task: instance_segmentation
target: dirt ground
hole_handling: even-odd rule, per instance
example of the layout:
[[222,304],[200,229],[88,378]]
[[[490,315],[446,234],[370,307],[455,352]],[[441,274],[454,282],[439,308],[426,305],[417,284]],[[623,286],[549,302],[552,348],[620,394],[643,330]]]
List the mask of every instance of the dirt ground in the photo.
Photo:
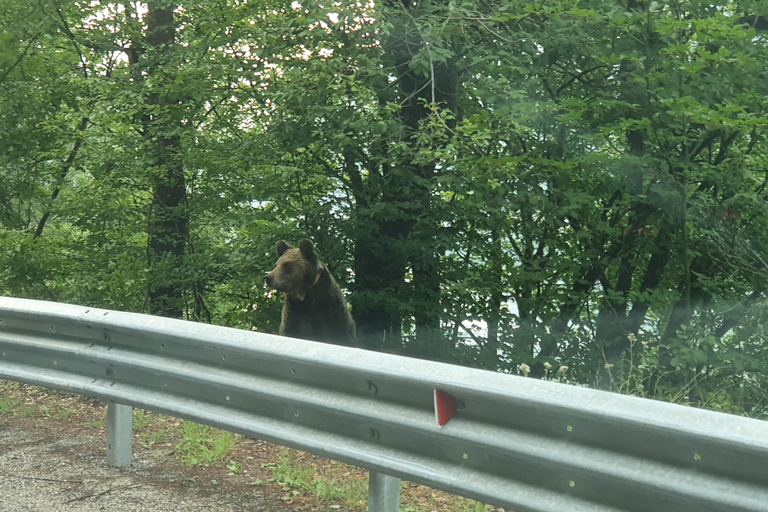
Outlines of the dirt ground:
[[[106,463],[106,405],[93,399],[0,380],[0,512],[93,512],[97,511],[144,512],[252,511],[257,512],[362,512],[366,509],[367,474],[364,470],[257,440],[238,437],[226,454],[213,462],[194,457],[184,447],[184,423],[175,418],[134,410],[132,465],[124,469],[108,467]],[[407,512],[504,512],[485,505],[420,485],[403,482],[400,509]]]
[[[182,462],[173,433],[179,430],[179,422],[172,418],[153,415],[151,423],[137,431],[134,417],[133,463],[126,470],[106,466],[105,406],[101,402],[77,396],[69,396],[39,388],[0,381],[0,512],[101,511],[263,511],[286,512],[297,510],[326,511],[359,511],[363,508],[350,508],[335,502],[322,502],[310,492],[275,480],[270,468],[285,455],[286,449],[258,440],[240,438],[229,454],[230,467],[224,462],[211,465],[192,465]],[[293,458],[306,459],[311,464],[312,455],[298,453]]]

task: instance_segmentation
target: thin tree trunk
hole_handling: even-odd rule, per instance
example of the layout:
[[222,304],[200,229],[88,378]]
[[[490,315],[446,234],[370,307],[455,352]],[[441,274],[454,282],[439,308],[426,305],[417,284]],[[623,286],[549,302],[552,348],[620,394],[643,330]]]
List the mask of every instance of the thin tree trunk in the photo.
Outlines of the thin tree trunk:
[[[62,185],[72,167],[82,145],[83,141],[83,134],[88,124],[88,117],[83,117],[77,128],[77,135],[72,149],[68,157],[64,162],[59,177],[59,181],[51,195],[51,201],[54,201],[58,196],[61,190]],[[35,240],[42,236],[43,231],[50,216],[50,211],[46,211],[39,221],[32,239]]]

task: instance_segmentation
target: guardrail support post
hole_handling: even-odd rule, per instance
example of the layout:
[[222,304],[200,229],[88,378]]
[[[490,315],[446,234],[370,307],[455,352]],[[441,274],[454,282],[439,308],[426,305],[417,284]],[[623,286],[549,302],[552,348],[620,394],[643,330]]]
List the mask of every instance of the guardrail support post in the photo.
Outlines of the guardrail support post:
[[107,465],[115,467],[127,467],[131,464],[132,450],[131,444],[132,440],[132,407],[111,402],[107,402]]
[[400,479],[395,477],[372,471],[369,471],[369,485],[368,512],[399,512],[400,508]]

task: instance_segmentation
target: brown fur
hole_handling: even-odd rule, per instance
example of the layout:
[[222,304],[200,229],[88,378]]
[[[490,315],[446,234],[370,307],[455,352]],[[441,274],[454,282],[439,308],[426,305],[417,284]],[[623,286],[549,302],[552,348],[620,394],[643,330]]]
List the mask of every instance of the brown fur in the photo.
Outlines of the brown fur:
[[300,242],[299,248],[293,248],[282,240],[277,244],[278,260],[275,268],[264,277],[267,285],[285,294],[280,334],[286,336],[347,345],[354,345],[356,341],[355,325],[342,292],[324,263],[320,261],[311,240],[305,239]]

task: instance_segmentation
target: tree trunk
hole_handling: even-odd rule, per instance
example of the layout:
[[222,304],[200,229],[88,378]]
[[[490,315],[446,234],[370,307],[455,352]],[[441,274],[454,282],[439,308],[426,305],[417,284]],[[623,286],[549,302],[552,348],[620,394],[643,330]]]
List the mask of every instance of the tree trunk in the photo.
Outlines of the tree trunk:
[[499,333],[501,326],[501,314],[503,298],[503,274],[501,236],[497,229],[491,229],[491,239],[490,264],[492,271],[489,277],[491,285],[489,308],[486,318],[487,326],[487,336],[481,359],[485,367],[495,371],[499,369],[499,354],[500,344]]
[[[181,271],[188,237],[188,213],[186,207],[186,190],[181,151],[181,140],[178,134],[180,124],[173,114],[174,99],[166,93],[153,92],[149,97],[153,113],[148,126],[148,136],[152,142],[155,160],[155,185],[149,222],[148,256],[149,260],[149,295],[150,313],[155,315],[180,318],[184,313],[184,279]],[[175,40],[175,30],[173,8],[160,8],[153,2],[149,2],[147,17],[147,42],[154,58],[148,70],[148,74],[163,72],[163,56],[172,51]],[[169,82],[166,78],[154,86],[161,88]]]
[[353,298],[353,313],[357,325],[358,343],[365,348],[388,351],[398,351],[402,344],[402,323],[401,304],[406,262],[403,247],[403,242],[411,227],[401,222],[387,222],[380,219],[358,221],[354,264],[355,268],[355,294]]
[[[401,300],[405,299],[414,306],[413,314],[417,338],[432,345],[436,335],[440,336],[440,288],[439,255],[434,248],[434,238],[404,243],[416,230],[421,233],[433,231],[428,224],[435,219],[426,219],[422,230],[417,225],[430,210],[430,181],[436,171],[435,163],[415,164],[413,160],[417,150],[415,137],[422,123],[431,113],[426,104],[439,103],[455,111],[458,79],[455,64],[436,64],[428,76],[412,71],[408,64],[425,43],[415,29],[411,16],[417,15],[415,3],[385,2],[398,23],[402,22],[407,27],[404,31],[391,35],[385,43],[385,61],[397,79],[396,98],[390,98],[401,106],[399,115],[403,128],[403,141],[412,149],[404,156],[390,162],[388,151],[384,148],[381,155],[385,162],[381,169],[369,169],[369,173],[378,173],[381,179],[380,196],[373,200],[377,203],[358,209],[359,224],[355,256],[356,294],[353,307],[362,345],[372,348],[392,347],[401,342],[402,307]],[[403,289],[406,269],[410,263],[413,290],[408,298],[393,291]],[[391,84],[384,84],[379,94],[383,97],[391,94]]]

